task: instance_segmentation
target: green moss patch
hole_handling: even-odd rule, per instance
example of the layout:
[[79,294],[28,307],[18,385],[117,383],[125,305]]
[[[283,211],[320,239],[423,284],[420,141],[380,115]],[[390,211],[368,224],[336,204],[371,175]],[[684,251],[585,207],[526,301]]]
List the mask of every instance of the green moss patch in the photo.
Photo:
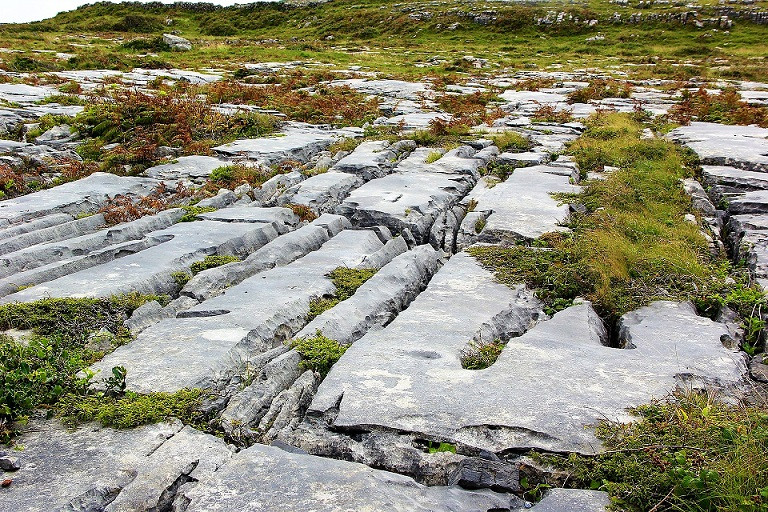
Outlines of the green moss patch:
[[379,269],[369,268],[358,269],[343,267],[338,267],[326,276],[331,278],[336,289],[334,295],[330,297],[324,297],[313,299],[310,303],[310,310],[308,316],[308,321],[310,321],[325,311],[333,307],[340,302],[349,298],[356,292],[356,290],[376,273]]
[[298,338],[292,341],[290,346],[298,351],[302,357],[301,368],[311,370],[319,373],[323,376],[327,375],[331,368],[341,357],[347,349],[347,346],[342,345],[337,341],[326,337],[318,330],[315,336],[304,338]]

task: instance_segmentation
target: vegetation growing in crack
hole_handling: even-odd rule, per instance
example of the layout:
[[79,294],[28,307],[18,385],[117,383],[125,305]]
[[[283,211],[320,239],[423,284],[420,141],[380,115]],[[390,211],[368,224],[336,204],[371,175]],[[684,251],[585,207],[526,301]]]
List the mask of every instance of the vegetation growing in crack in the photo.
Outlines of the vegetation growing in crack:
[[523,152],[532,148],[532,142],[527,137],[519,133],[512,131],[506,131],[491,137],[491,139],[498,148],[500,152]]
[[[0,441],[7,442],[13,438],[18,427],[35,408],[52,408],[65,395],[83,396],[89,393],[89,384],[95,375],[87,372],[83,378],[77,374],[118,346],[130,340],[130,334],[123,324],[133,311],[146,302],[156,300],[166,303],[168,297],[141,295],[135,293],[99,299],[45,299],[28,303],[11,303],[0,306],[0,331],[5,331],[0,337]],[[32,330],[24,339],[15,339],[8,334],[9,329]]]
[[194,263],[190,266],[190,270],[194,276],[195,275],[200,272],[234,262],[241,261],[238,257],[230,255],[209,255],[202,260]]
[[204,213],[209,213],[217,210],[213,207],[203,207],[191,205],[181,206],[185,213],[179,220],[179,222],[191,222],[201,220],[203,220],[198,216]]
[[[105,99],[94,98],[94,103],[76,117],[75,126],[79,132],[94,138],[80,153],[87,158],[102,161],[101,169],[131,174],[135,174],[162,160],[161,146],[177,147],[182,154],[194,154],[207,153],[211,146],[240,137],[257,137],[273,132],[277,126],[277,119],[265,114],[241,112],[229,115],[218,112],[209,103],[189,94],[184,88],[162,89],[153,95],[129,89],[119,89],[108,92]],[[118,144],[107,149],[104,145]]]
[[592,101],[608,98],[629,98],[632,91],[632,86],[627,82],[611,79],[599,79],[590,82],[588,86],[574,91],[568,94],[568,103],[588,103]]
[[291,348],[296,349],[302,357],[301,368],[314,371],[318,373],[323,377],[327,375],[331,368],[342,356],[348,347],[341,344],[337,341],[324,336],[320,330],[317,330],[316,334],[310,337],[294,339],[290,344]]
[[468,346],[462,350],[460,357],[462,368],[470,370],[480,370],[485,369],[493,365],[501,354],[505,344],[499,338],[489,342],[483,342],[482,340],[470,342]]
[[56,413],[65,424],[72,426],[87,422],[96,421],[103,426],[124,429],[155,423],[173,418],[179,419],[184,423],[205,430],[208,418],[200,410],[204,395],[201,389],[183,389],[173,393],[159,392],[141,394],[129,391],[114,396],[103,392],[87,394],[70,394],[61,398],[56,405]]
[[481,168],[480,171],[481,175],[486,176],[492,176],[497,178],[501,181],[505,181],[509,176],[513,174],[515,170],[515,166],[511,164],[505,164],[497,160],[489,163],[485,168]]
[[755,124],[762,127],[768,127],[768,107],[752,105],[742,100],[738,91],[733,88],[726,88],[718,94],[712,94],[702,87],[694,92],[684,90],[680,102],[673,106],[666,115],[667,119],[680,124],[688,124],[692,121],[702,121],[726,124],[746,125]]
[[549,483],[561,486],[564,480],[568,486],[605,490],[610,493],[614,509],[632,511],[654,510],[665,511],[743,511],[758,512],[768,510],[768,415],[760,408],[726,405],[713,396],[688,392],[633,409],[638,421],[630,423],[601,422],[596,433],[607,449],[605,453],[594,456],[571,454],[567,456],[537,455],[538,460],[565,472],[563,479]]
[[[550,314],[569,305],[574,298],[582,296],[592,301],[597,311],[613,325],[620,315],[656,300],[692,300],[705,314],[715,317],[723,305],[733,304],[747,325],[760,321],[763,299],[753,286],[745,270],[731,267],[724,255],[713,256],[698,226],[681,221],[691,211],[691,201],[678,182],[681,178],[693,175],[698,165],[690,153],[661,139],[642,140],[640,136],[644,125],[628,114],[601,114],[594,115],[586,120],[587,131],[568,148],[583,172],[598,172],[606,165],[619,167],[603,180],[588,180],[582,193],[560,197],[563,201],[585,204],[587,213],[573,215],[569,223],[571,233],[551,233],[534,242],[511,247],[475,247],[469,251],[484,264],[494,269],[499,280],[510,285],[525,282],[535,290]],[[743,347],[753,351],[762,344],[757,329],[751,329],[752,336]]]
[[332,308],[339,303],[351,297],[357,290],[361,286],[376,273],[379,269],[371,268],[358,268],[338,267],[327,275],[332,281],[335,288],[334,294],[329,297],[324,297],[313,299],[310,303],[310,310],[306,319],[310,321],[325,311]]

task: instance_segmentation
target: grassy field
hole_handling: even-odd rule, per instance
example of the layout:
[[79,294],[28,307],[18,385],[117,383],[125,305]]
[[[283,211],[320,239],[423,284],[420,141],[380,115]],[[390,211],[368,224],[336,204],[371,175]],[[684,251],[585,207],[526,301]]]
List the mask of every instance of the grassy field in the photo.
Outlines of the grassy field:
[[[695,76],[758,80],[768,79],[768,48],[763,43],[768,27],[737,18],[728,30],[709,24],[699,29],[690,20],[684,25],[678,20],[683,12],[692,11],[683,4],[655,5],[643,8],[624,7],[602,0],[585,2],[505,3],[498,2],[396,3],[389,0],[338,0],[311,6],[290,6],[278,2],[243,8],[212,8],[189,3],[187,7],[97,3],[38,23],[0,26],[0,47],[22,52],[0,54],[0,68],[15,71],[40,71],[66,69],[154,67],[214,68],[235,71],[248,62],[303,60],[336,68],[355,66],[405,77],[472,71],[462,57],[469,54],[489,61],[492,72],[501,67],[524,70],[551,67],[567,70],[589,68],[627,72],[633,78],[687,79]],[[195,48],[188,52],[174,52],[153,40],[164,32],[173,32],[192,40]],[[719,18],[719,5],[702,3],[698,20]],[[766,1],[752,5],[732,7],[737,10],[765,9]],[[635,12],[645,17],[641,23],[626,23]],[[556,19],[556,12],[566,13],[561,23],[539,22]],[[612,21],[615,13],[620,14],[622,22]],[[45,52],[65,52],[67,57]]]

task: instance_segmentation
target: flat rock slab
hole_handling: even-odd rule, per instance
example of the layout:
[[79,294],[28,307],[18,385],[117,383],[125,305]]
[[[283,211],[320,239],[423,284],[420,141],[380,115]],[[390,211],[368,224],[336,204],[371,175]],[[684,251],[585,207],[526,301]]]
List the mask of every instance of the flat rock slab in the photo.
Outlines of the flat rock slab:
[[588,303],[570,307],[509,341],[496,363],[484,370],[463,370],[460,357],[472,339],[487,341],[519,333],[536,321],[535,302],[523,291],[495,283],[493,276],[464,252],[450,259],[408,309],[382,330],[365,335],[351,346],[320,386],[309,411],[318,414],[339,407],[333,426],[337,428],[377,428],[418,433],[495,452],[524,448],[592,453],[602,450],[590,427],[603,419],[629,421],[627,409],[665,396],[679,384],[704,383],[726,387],[740,385],[747,369],[742,356],[723,347],[720,338],[728,333],[724,325],[696,316],[690,304],[656,303],[624,317],[624,332],[635,348],[626,350],[604,347],[605,328]]
[[262,207],[240,206],[235,206],[227,208],[221,209],[211,212],[199,214],[198,217],[206,220],[226,222],[267,223],[275,223],[288,225],[292,226],[298,224],[299,220],[292,210],[288,208],[278,207]]
[[346,198],[352,190],[363,184],[364,180],[357,175],[331,170],[330,171],[311,177],[285,191],[278,199],[278,204],[297,204],[309,206],[315,213],[323,213],[330,212]]
[[215,157],[194,155],[180,157],[173,162],[152,167],[144,171],[143,175],[160,180],[168,180],[172,181],[183,180],[196,181],[201,182],[208,178],[213,170],[220,167],[230,165],[230,162]]
[[158,184],[156,180],[134,177],[122,177],[111,174],[98,172],[82,179],[30,194],[0,202],[0,222],[4,219],[11,223],[15,223],[42,216],[61,213],[76,214],[95,211],[107,201],[118,195],[134,195],[141,196],[149,194]]
[[229,157],[239,157],[254,160],[265,165],[272,165],[285,160],[295,160],[305,164],[316,153],[325,149],[340,138],[359,136],[361,131],[353,129],[347,129],[331,130],[316,126],[299,123],[290,123],[279,136],[272,136],[253,139],[247,139],[239,140],[213,148],[216,152]]
[[435,162],[427,164],[426,159],[430,151],[417,149],[397,166],[394,173],[370,181],[353,191],[349,196],[335,211],[349,218],[354,225],[365,226],[384,225],[398,234],[407,228],[419,243],[426,242],[430,229],[438,216],[453,207],[475,184],[479,175],[477,170],[486,164],[491,153],[486,151],[481,155],[465,145],[447,153]]
[[768,190],[753,190],[737,196],[728,202],[728,212],[734,215],[751,214],[764,214],[768,213]]
[[164,320],[146,329],[132,342],[119,348],[91,367],[106,376],[113,366],[126,366],[128,389],[141,392],[162,391],[172,392],[187,387],[204,386],[220,372],[247,363],[248,358],[263,352],[287,339],[305,325],[310,299],[334,292],[334,286],[325,275],[339,266],[355,267],[382,247],[382,243],[372,230],[356,231],[346,230],[332,238],[319,249],[292,263],[257,274],[230,288],[223,294],[205,301],[184,312],[183,317]]
[[512,175],[505,181],[487,190],[480,196],[476,210],[480,211],[491,210],[485,226],[480,234],[479,242],[512,242],[517,239],[535,239],[547,232],[568,230],[560,225],[569,216],[569,206],[561,203],[552,197],[551,193],[577,193],[581,188],[571,184],[570,170],[560,167],[541,165],[515,169]]
[[180,223],[162,230],[152,232],[149,236],[159,238],[166,241],[139,252],[32,287],[4,297],[0,301],[4,303],[16,301],[27,302],[47,297],[101,297],[136,291],[143,293],[168,293],[175,287],[171,272],[185,270],[191,263],[203,259],[206,255],[215,254],[225,249],[235,249],[224,252],[234,252],[245,245],[251,237],[263,238],[262,244],[276,237],[278,233],[272,226],[262,224],[204,221]]
[[768,129],[758,127],[753,125],[747,126],[735,126],[701,122],[693,122],[688,126],[683,126],[675,129],[667,134],[668,138],[676,142],[684,144],[692,149],[697,153],[704,164],[736,167],[751,171],[768,172]]
[[598,491],[574,489],[563,489],[558,488],[549,490],[541,501],[531,509],[537,512],[605,512],[610,503],[610,499],[608,493],[602,491]]
[[44,86],[36,86],[18,83],[0,83],[0,99],[13,103],[25,104],[34,103],[53,95],[60,94],[58,90],[52,87]]
[[[255,445],[233,456],[231,461],[212,476],[193,487],[181,489],[183,496],[189,500],[188,512],[216,511],[251,512],[275,510],[303,512],[307,511],[328,512],[369,511],[380,510],[410,512],[445,511],[475,511],[522,509],[522,503],[517,497],[486,491],[469,491],[456,487],[426,487],[405,476],[374,469],[361,464],[287,452],[271,446]],[[251,474],[256,478],[243,478]]]
[[749,171],[727,166],[716,166],[704,165],[702,168],[702,173],[705,183],[710,186],[717,185],[722,185],[746,191],[755,190],[763,190],[768,189],[768,173]]
[[385,141],[365,141],[358,146],[352,153],[344,157],[331,168],[332,171],[353,174],[358,176],[366,181],[384,176],[391,171],[398,158],[398,153],[390,148],[390,144]]
[[410,82],[398,80],[394,80],[382,79],[378,80],[362,79],[349,79],[345,80],[338,80],[331,82],[331,85],[338,86],[347,86],[366,94],[416,101],[432,96],[434,93],[428,84],[421,82]]
[[164,423],[125,430],[102,428],[93,424],[84,425],[73,431],[65,428],[56,420],[35,421],[19,441],[25,448],[19,455],[21,469],[12,474],[13,484],[0,494],[0,511],[41,512],[55,510],[101,510],[107,512],[130,512],[162,509],[165,491],[170,490],[179,477],[199,479],[208,477],[230,459],[232,452],[222,439],[182,426],[180,422]]
[[398,115],[388,118],[379,124],[391,126],[400,126],[405,130],[415,130],[428,128],[436,120],[448,123],[452,118],[451,114],[443,112],[416,112]]

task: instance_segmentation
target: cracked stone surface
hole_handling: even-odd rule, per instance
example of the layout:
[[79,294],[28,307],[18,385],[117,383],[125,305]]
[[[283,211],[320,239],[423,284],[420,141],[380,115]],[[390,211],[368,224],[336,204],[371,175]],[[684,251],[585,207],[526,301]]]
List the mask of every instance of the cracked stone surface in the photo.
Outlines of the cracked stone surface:
[[668,138],[676,142],[684,144],[692,149],[697,153],[704,164],[736,167],[751,171],[768,172],[768,129],[752,126],[733,126],[702,122],[693,122],[688,126],[682,126],[673,130],[667,134]]
[[[568,94],[588,86],[595,73],[517,71],[446,86],[447,94],[464,95],[503,89],[498,104],[503,116],[479,127],[456,147],[418,147],[411,132],[452,118],[438,103],[438,83],[379,79],[370,71],[350,68],[349,79],[334,79],[322,85],[350,87],[379,101],[379,117],[356,129],[283,122],[277,135],[239,140],[214,148],[212,155],[181,156],[128,178],[102,173],[0,203],[0,303],[51,297],[105,296],[124,292],[169,293],[170,303],[148,302],[125,323],[136,337],[90,367],[102,376],[119,364],[127,368],[127,389],[142,393],[201,387],[207,391],[202,406],[231,443],[177,422],[118,431],[89,424],[70,432],[55,419],[34,419],[19,440],[26,448],[13,456],[13,485],[0,491],[0,511],[193,511],[300,510],[605,511],[607,493],[553,488],[534,506],[520,500],[526,449],[595,454],[603,449],[592,429],[602,419],[631,421],[626,409],[665,396],[677,387],[720,389],[729,397],[740,391],[748,374],[763,379],[766,366],[732,349],[738,336],[728,325],[697,316],[690,303],[657,302],[622,316],[613,340],[590,304],[581,300],[550,318],[526,286],[504,286],[462,249],[478,244],[510,244],[564,229],[570,209],[550,194],[579,191],[579,170],[566,147],[586,130],[585,123],[532,122],[541,105],[569,111],[579,120],[604,107],[631,113],[638,99],[649,112],[664,113],[679,97],[652,81],[633,82],[629,97],[568,104]],[[682,183],[715,248],[728,244],[762,286],[768,285],[768,129],[697,122],[673,130],[667,137],[696,151],[703,161],[703,184],[690,178]],[[82,138],[63,123],[38,137],[23,137],[44,114],[76,116],[84,107],[35,103],[59,92],[55,87],[0,83],[0,122],[0,147],[0,165],[40,165],[51,159],[80,158],[73,150]],[[235,163],[264,167],[284,163],[287,170],[260,185],[242,184],[196,203],[217,209],[181,224],[185,209],[176,208],[112,226],[98,210],[121,194],[137,200],[163,183],[171,190],[178,181],[190,189],[204,184],[215,168]],[[147,88],[153,80],[206,84],[223,78],[218,72],[136,68],[130,71],[80,70],[54,72],[60,79],[77,81],[87,93],[119,79],[117,87]],[[288,341],[319,332],[348,347],[326,378],[309,368]],[[338,267],[379,269],[354,295],[308,321],[310,301],[336,292],[328,273]],[[485,370],[463,370],[460,356],[472,344],[498,339],[506,344],[499,359]],[[171,276],[209,255],[236,255],[242,260],[199,272],[183,285]],[[272,79],[287,70],[324,67],[318,62],[244,63],[249,72]],[[527,138],[533,147],[525,152],[499,152],[492,139],[510,130]],[[352,151],[335,151],[331,144],[346,138],[361,138],[373,128],[385,131],[387,140],[364,140]],[[757,105],[766,101],[765,84],[739,83],[741,96]],[[483,174],[492,161],[515,168],[504,183]],[[214,109],[222,115],[263,110],[253,105],[218,104]],[[534,78],[555,82],[537,91],[514,91],[515,84]],[[301,221],[290,205],[305,205],[320,218]],[[429,442],[454,444],[456,451],[431,452]],[[19,82],[35,74],[3,73]],[[22,342],[29,332],[10,332]],[[181,152],[162,147],[170,159]]]
[[95,173],[88,177],[49,189],[19,197],[0,201],[0,228],[3,220],[9,223],[15,223],[53,214],[66,213],[73,215],[94,212],[109,199],[119,195],[146,195],[157,185],[157,181],[145,178],[123,177],[105,173]]
[[338,266],[357,266],[368,256],[384,246],[373,231],[355,231],[347,230],[332,238],[318,250],[292,263],[257,274],[228,289],[224,294],[214,297],[184,312],[182,317],[164,320],[144,330],[135,341],[121,347],[93,366],[93,370],[107,374],[113,366],[124,365],[128,371],[128,389],[142,392],[159,391],[174,391],[187,387],[196,387],[215,377],[217,373],[243,365],[248,359],[272,348],[304,326],[310,299],[332,293],[334,287],[325,275]]
[[[303,511],[319,508],[329,511],[363,510],[424,511],[434,510],[437,503],[442,511],[477,511],[493,509],[523,509],[523,504],[518,498],[486,490],[472,491],[448,487],[425,487],[404,476],[373,469],[363,465],[286,452],[274,447],[255,445],[233,456],[232,461],[210,478],[193,487],[182,491],[183,497],[188,501],[187,512],[237,510],[245,512],[267,510]],[[260,483],[256,486],[242,478],[246,474],[258,474]]]
[[279,136],[272,136],[253,139],[239,140],[213,148],[217,153],[230,157],[241,157],[256,161],[265,165],[272,165],[285,160],[294,160],[304,163],[308,161],[313,154],[325,149],[334,142],[342,138],[359,136],[361,132],[354,129],[331,130],[301,123],[289,123]]
[[202,259],[207,255],[219,253],[237,254],[244,247],[254,244],[260,246],[277,236],[278,232],[272,224],[201,221],[200,222],[180,223],[149,235],[165,241],[146,249],[91,268],[84,269],[3,297],[0,301],[4,303],[16,301],[31,301],[46,297],[67,297],[106,296],[133,291],[144,293],[169,293],[175,286],[171,273],[184,270],[192,263]]
[[[535,299],[498,283],[468,255],[458,253],[442,268],[412,305],[383,330],[369,333],[351,347],[320,386],[309,410],[317,414],[339,408],[332,425],[337,428],[379,428],[417,432],[495,452],[532,447],[555,451],[598,452],[601,446],[587,427],[603,419],[630,420],[626,408],[665,396],[679,384],[705,383],[726,388],[740,385],[747,370],[742,356],[723,347],[720,337],[728,334],[725,326],[697,316],[689,304],[657,303],[622,317],[622,332],[633,348],[619,349],[604,347],[605,331],[601,321],[587,303],[560,312],[551,319],[543,322]],[[462,370],[460,352],[473,339],[491,340],[511,331],[521,335],[510,339],[497,362],[486,370]],[[552,380],[553,375],[570,375],[566,380]],[[515,386],[509,387],[509,375],[515,375]]]

